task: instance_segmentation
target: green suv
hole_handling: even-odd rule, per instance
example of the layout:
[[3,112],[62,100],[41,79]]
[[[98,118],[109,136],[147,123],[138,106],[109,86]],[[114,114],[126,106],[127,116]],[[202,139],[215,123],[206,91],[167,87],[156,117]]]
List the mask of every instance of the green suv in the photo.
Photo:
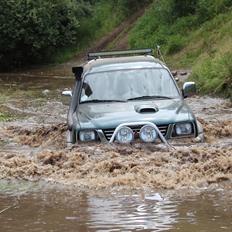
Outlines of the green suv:
[[82,142],[87,142],[96,141],[108,143],[116,142],[125,144],[140,141],[147,143],[155,143],[160,141],[168,145],[168,140],[176,138],[199,137],[203,138],[203,132],[200,124],[196,119],[190,108],[186,103],[184,99],[194,94],[196,90],[195,82],[185,82],[181,91],[178,86],[170,71],[161,61],[153,57],[151,49],[141,49],[137,50],[119,51],[88,53],[88,61],[82,66],[72,68],[76,81],[73,91],[64,91],[62,95],[71,96],[71,100],[68,115],[68,131],[67,142],[72,144]]

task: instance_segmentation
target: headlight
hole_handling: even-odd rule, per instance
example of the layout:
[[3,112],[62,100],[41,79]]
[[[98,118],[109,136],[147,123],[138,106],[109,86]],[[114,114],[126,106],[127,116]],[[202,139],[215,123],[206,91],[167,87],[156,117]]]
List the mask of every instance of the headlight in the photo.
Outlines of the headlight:
[[123,126],[125,127],[123,127],[117,132],[116,139],[119,143],[128,143],[132,142],[134,138],[134,134],[131,128],[127,127]]
[[85,142],[92,141],[96,140],[96,135],[94,131],[90,130],[89,131],[85,130],[87,131],[80,131],[79,136],[80,141]]
[[193,130],[192,129],[192,124],[190,123],[183,123],[179,124],[176,124],[175,129],[176,135],[188,135],[192,134]]
[[140,131],[140,139],[144,142],[150,142],[150,143],[155,141],[157,137],[157,133],[154,127],[153,127],[149,125],[146,125],[142,127]]

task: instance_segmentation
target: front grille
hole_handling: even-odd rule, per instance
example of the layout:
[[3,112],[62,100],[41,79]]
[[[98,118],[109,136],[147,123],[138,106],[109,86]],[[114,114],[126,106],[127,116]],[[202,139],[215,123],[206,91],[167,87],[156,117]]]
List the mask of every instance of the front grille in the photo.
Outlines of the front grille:
[[[116,129],[104,129],[103,132],[107,140],[109,141],[113,134],[115,130]],[[167,133],[168,127],[168,125],[159,125],[159,126],[157,125],[158,128],[164,137]],[[135,133],[139,133],[141,128],[143,127],[143,125],[141,126],[130,126],[130,127],[133,131]]]

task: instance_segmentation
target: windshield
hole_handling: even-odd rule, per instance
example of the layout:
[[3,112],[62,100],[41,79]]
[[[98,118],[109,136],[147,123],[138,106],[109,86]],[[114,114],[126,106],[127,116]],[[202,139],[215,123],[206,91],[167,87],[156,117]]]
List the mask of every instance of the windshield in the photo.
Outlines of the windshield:
[[81,102],[98,101],[123,101],[144,99],[155,98],[175,98],[179,97],[179,93],[175,84],[169,73],[166,69],[149,68],[145,69],[141,69],[125,70],[120,70],[87,74],[85,77],[81,97]]

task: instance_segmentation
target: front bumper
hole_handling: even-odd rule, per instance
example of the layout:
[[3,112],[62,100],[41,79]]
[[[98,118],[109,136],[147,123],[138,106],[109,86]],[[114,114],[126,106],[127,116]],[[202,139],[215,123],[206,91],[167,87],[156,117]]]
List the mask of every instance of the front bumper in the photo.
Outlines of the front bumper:
[[[191,135],[183,136],[173,137],[173,132],[175,125],[176,124],[161,125],[157,125],[151,122],[145,121],[141,122],[132,122],[120,124],[117,128],[107,129],[92,129],[96,132],[97,138],[97,140],[103,143],[113,143],[118,130],[123,126],[129,126],[133,131],[135,135],[139,134],[141,128],[145,125],[152,125],[155,129],[158,135],[159,140],[163,143],[168,147],[170,148],[171,146],[168,142],[169,139],[175,139],[192,138],[197,137],[199,133],[197,132],[199,131],[198,124],[194,122],[191,122],[193,126],[193,132]],[[67,138],[68,143],[74,143],[78,141],[79,141],[78,136],[79,131],[77,130],[73,130],[75,131],[69,131],[68,136],[68,140]],[[139,136],[135,136],[135,142],[141,142]]]

